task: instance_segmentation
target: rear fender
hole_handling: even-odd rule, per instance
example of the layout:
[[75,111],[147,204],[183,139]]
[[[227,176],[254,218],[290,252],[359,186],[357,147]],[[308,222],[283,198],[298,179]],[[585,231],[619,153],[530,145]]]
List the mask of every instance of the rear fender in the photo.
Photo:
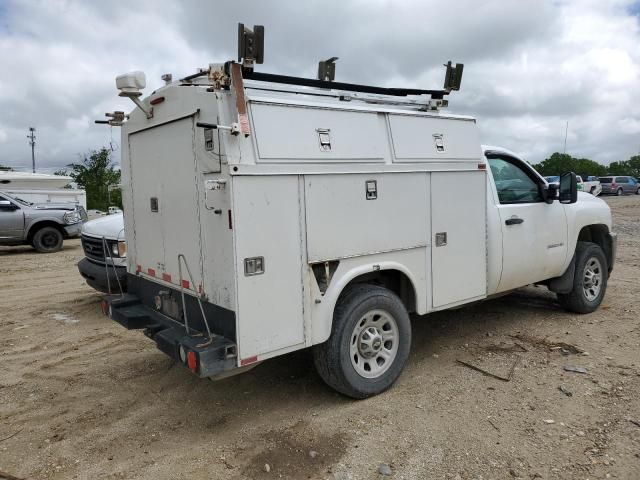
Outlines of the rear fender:
[[312,333],[311,344],[317,344],[322,343],[328,339],[331,334],[334,310],[341,294],[352,282],[358,278],[373,272],[394,271],[399,271],[407,277],[415,293],[415,303],[416,313],[423,314],[427,312],[427,304],[426,295],[420,294],[420,290],[416,287],[418,283],[415,275],[404,264],[394,261],[373,261],[353,267],[343,266],[343,261],[336,271],[320,303],[316,303],[313,309],[311,329]]

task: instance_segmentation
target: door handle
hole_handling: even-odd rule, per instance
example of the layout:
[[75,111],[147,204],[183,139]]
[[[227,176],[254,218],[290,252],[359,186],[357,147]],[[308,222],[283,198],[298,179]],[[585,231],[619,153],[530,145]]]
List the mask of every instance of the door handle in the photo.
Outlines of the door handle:
[[507,225],[513,225],[522,224],[524,221],[524,219],[515,216],[506,220],[505,223]]

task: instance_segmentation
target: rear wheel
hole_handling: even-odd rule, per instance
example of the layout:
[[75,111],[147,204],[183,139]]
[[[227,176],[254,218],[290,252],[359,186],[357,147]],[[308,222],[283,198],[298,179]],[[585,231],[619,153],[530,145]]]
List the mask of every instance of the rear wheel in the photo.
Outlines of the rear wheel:
[[623,194],[623,190],[622,188],[618,188],[617,192],[616,190],[616,195],[618,196],[622,196]]
[[576,250],[576,258],[574,279],[572,291],[567,294],[557,294],[559,303],[566,309],[578,313],[590,313],[596,310],[602,302],[606,291],[608,276],[607,262],[604,253],[599,245],[589,242],[578,242]]
[[33,247],[39,252],[44,253],[51,253],[61,250],[63,243],[63,236],[58,228],[47,226],[41,228],[34,234],[32,242]]
[[370,285],[357,285],[345,293],[339,300],[334,313],[332,333],[328,341],[314,348],[314,361],[319,374],[328,385],[341,393],[354,398],[364,398],[381,393],[390,387],[398,378],[409,355],[411,340],[411,327],[408,313],[398,296],[386,288]]

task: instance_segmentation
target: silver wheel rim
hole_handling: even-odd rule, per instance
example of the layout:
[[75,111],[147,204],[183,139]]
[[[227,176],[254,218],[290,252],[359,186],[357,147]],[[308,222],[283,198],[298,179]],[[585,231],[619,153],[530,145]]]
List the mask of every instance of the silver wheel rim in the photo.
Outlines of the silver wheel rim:
[[350,338],[350,355],[352,366],[359,375],[365,378],[376,378],[384,374],[392,365],[397,355],[399,339],[399,333],[397,323],[394,317],[384,310],[371,310],[363,315],[356,324]]
[[583,288],[585,297],[589,301],[594,301],[598,296],[602,286],[602,267],[600,262],[597,258],[593,257],[586,262],[583,274]]

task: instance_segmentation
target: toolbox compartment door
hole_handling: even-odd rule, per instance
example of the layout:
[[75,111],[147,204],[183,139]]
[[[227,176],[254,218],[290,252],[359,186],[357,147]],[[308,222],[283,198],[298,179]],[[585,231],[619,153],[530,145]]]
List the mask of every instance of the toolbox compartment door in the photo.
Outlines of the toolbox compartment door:
[[183,280],[189,280],[189,289],[198,290],[202,284],[202,269],[200,211],[198,200],[200,184],[197,180],[196,162],[194,152],[195,133],[194,116],[188,116],[168,123],[133,133],[129,137],[129,144],[132,185],[132,211],[126,215],[133,215],[133,221],[127,223],[134,226],[135,260],[142,273],[178,285],[179,281],[178,254],[183,254],[194,278],[191,283],[183,264]]
[[[297,175],[280,176],[238,176],[233,178],[233,217],[237,279],[237,326],[239,356],[241,360],[303,344],[304,336],[302,264],[303,254],[303,241],[299,200],[300,179]],[[262,258],[262,271],[258,273],[246,272],[245,261]]]
[[257,145],[259,163],[281,163],[370,162],[381,163],[388,155],[388,148],[386,122],[383,113],[348,111],[335,109],[293,106],[264,103],[251,103],[251,110]]
[[455,172],[431,172],[432,295],[434,308],[486,298],[487,245],[486,240],[486,170]]

